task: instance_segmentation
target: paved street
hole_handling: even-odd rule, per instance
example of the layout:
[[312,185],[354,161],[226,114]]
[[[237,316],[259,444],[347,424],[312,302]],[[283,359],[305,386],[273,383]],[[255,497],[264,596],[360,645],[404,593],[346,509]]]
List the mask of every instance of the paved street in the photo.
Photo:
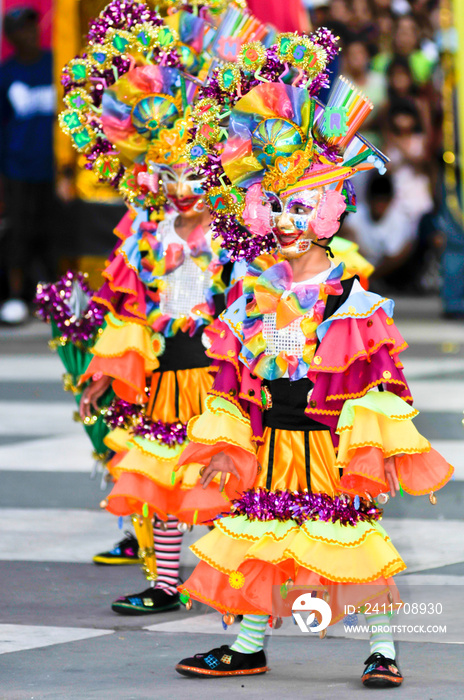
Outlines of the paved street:
[[[220,616],[201,606],[157,616],[120,618],[109,610],[113,598],[145,588],[139,567],[97,567],[90,563],[93,553],[107,549],[122,537],[116,519],[98,508],[105,495],[99,474],[92,479],[91,447],[81,427],[72,420],[75,399],[61,390],[62,365],[47,347],[48,328],[35,322],[19,330],[0,329],[0,700],[54,699],[59,700],[118,699],[195,700],[206,696],[263,699],[301,698],[353,700],[368,696],[359,679],[369,647],[361,634],[349,635],[340,624],[323,639],[303,636],[291,621],[268,635],[266,644],[271,672],[255,678],[192,680],[179,676],[172,668],[180,658],[222,644],[238,631],[236,625],[224,633]],[[402,356],[419,413],[416,425],[456,468],[456,479],[438,493],[438,505],[432,506],[427,498],[397,497],[386,506],[383,523],[409,567],[398,581],[410,602],[442,602],[443,614],[419,623],[446,624],[447,634],[398,634],[399,662],[406,678],[403,688],[391,692],[408,700],[442,700],[464,698],[464,531],[462,520],[464,509],[464,324],[440,320],[438,301],[426,298],[414,301],[414,316],[408,299],[398,301],[396,319],[411,348]],[[194,564],[194,558],[185,545],[183,552],[184,576]],[[190,542],[204,531],[199,527],[188,536]],[[385,698],[388,691],[375,691],[375,697]],[[404,614],[400,623],[410,622]]]

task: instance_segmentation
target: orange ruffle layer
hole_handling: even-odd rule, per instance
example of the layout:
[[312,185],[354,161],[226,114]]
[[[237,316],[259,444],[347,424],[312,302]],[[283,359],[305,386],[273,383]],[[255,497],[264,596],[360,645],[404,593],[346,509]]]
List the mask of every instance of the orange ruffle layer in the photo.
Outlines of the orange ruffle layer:
[[[412,495],[418,496],[428,494],[441,488],[451,479],[454,469],[437,451],[431,448],[429,452],[395,456],[395,462],[399,480],[404,491]],[[355,454],[348,466],[344,468],[340,484],[340,490],[347,493],[364,495],[367,491],[374,497],[381,493],[389,491],[389,486],[386,480],[384,466],[384,458],[382,450],[376,447],[360,447]]]
[[212,519],[220,513],[229,511],[228,501],[220,492],[217,483],[212,483],[205,491],[198,483],[191,489],[184,489],[176,487],[169,488],[155,482],[142,474],[123,472],[108,497],[108,505],[107,510],[117,516],[126,516],[135,513],[141,513],[146,502],[150,515],[154,514],[166,521],[168,514],[175,515],[181,521],[190,524],[200,524]]
[[[309,590],[325,591],[329,597],[328,601],[332,612],[331,626],[346,616],[345,606],[352,605],[357,609],[367,602],[377,603],[381,605],[398,604],[400,600],[398,590],[391,576],[380,576],[376,581],[362,582],[333,582],[322,575],[303,567],[298,568],[294,561],[289,559],[276,565],[256,560],[245,561],[240,567],[240,572],[244,575],[246,583],[241,589],[232,588],[229,582],[229,575],[217,570],[204,561],[200,561],[192,575],[178,590],[188,590],[191,597],[212,607],[222,613],[230,612],[236,614],[267,614],[276,617],[292,616],[292,603],[298,595]],[[281,594],[281,586],[291,578],[295,585],[284,600]],[[391,562],[388,568],[396,573],[404,569],[405,565],[399,557],[398,562]]]

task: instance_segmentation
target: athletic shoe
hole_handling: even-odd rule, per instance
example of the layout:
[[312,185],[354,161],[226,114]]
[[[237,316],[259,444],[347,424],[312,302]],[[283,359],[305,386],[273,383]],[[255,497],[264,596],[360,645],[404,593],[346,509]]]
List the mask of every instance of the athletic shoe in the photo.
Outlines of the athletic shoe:
[[249,654],[242,653],[232,650],[227,644],[208,652],[197,654],[193,657],[183,659],[177,664],[175,668],[178,673],[186,676],[215,677],[238,676],[253,675],[264,674],[268,670],[264,650]]
[[98,554],[93,557],[93,562],[100,565],[118,565],[141,564],[142,560],[138,556],[138,542],[135,536],[131,533],[127,531],[125,533],[126,537],[117,544],[112,550]]
[[397,687],[401,685],[403,681],[403,677],[395,660],[386,657],[379,652],[375,652],[365,661],[366,667],[362,676],[362,682],[366,687],[377,688]]
[[111,606],[113,611],[122,615],[144,615],[165,612],[176,609],[180,607],[179,593],[171,595],[161,588],[149,588],[143,592],[118,598]]

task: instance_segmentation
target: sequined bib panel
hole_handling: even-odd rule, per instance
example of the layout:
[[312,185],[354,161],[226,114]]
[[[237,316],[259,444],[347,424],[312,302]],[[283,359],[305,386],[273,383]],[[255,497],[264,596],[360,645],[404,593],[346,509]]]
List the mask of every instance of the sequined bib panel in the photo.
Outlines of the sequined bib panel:
[[207,292],[211,284],[211,273],[207,270],[202,270],[190,256],[190,251],[187,243],[177,236],[174,228],[175,214],[161,222],[158,229],[158,234],[163,243],[179,243],[183,245],[185,258],[182,265],[164,277],[163,289],[160,293],[160,312],[173,318],[189,317],[194,307],[205,302]]
[[263,327],[262,331],[264,339],[266,343],[265,355],[277,355],[282,352],[298,357],[302,357],[306,338],[301,328],[302,321],[308,314],[295,320],[285,327],[278,330],[276,328],[276,313],[263,314]]
[[206,298],[206,294],[211,284],[211,273],[207,270],[203,271],[187,254],[182,265],[164,278],[164,288],[160,295],[160,310],[162,314],[166,314],[174,318],[189,316],[192,308],[199,304],[204,303]]

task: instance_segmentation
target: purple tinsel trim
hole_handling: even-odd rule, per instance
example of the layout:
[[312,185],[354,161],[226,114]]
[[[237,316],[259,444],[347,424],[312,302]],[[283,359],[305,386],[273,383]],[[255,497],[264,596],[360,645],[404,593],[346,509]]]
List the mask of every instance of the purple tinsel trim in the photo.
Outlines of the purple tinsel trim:
[[251,262],[259,255],[265,252],[269,252],[275,248],[276,244],[274,237],[271,232],[265,236],[259,237],[255,236],[238,222],[234,216],[230,215],[219,215],[215,214],[213,218],[211,226],[214,238],[221,236],[223,241],[223,246],[230,254],[231,259],[235,261],[244,260]]
[[340,51],[340,48],[338,44],[339,37],[335,37],[331,31],[325,27],[321,27],[312,32],[312,37],[315,42],[325,50],[328,58],[328,62],[331,62],[337,55]]
[[[34,304],[38,307],[36,311],[37,317],[46,322],[53,320],[60,331],[62,337],[74,344],[85,343],[94,338],[97,331],[102,325],[106,311],[102,306],[91,299],[92,291],[89,287],[83,273],[68,271],[57,283],[38,284]],[[74,312],[69,303],[73,294],[77,289],[81,296],[88,299],[84,310],[78,316]]]
[[129,403],[119,398],[115,398],[108,407],[105,412],[104,419],[108,427],[112,430],[119,428],[129,429],[132,435],[160,443],[170,447],[183,444],[187,438],[187,425],[180,422],[170,423],[165,423],[162,421],[152,421],[144,415],[143,408],[139,405]]
[[333,498],[326,494],[321,494],[306,492],[296,492],[285,490],[269,491],[262,488],[256,490],[252,489],[244,492],[241,497],[232,502],[232,515],[244,515],[251,520],[268,521],[274,520],[283,521],[294,520],[299,526],[309,521],[339,522],[343,525],[355,526],[359,522],[371,522],[378,521],[382,514],[382,510],[362,499],[356,496],[353,500],[346,496],[337,496]]
[[140,405],[130,403],[116,397],[105,410],[104,413],[104,420],[107,426],[112,430],[119,428],[130,428],[139,417],[141,409]]
[[187,425],[180,422],[172,423],[165,423],[162,421],[153,422],[144,416],[141,416],[141,421],[132,427],[132,433],[136,436],[146,439],[164,444],[170,447],[183,444],[187,438]]
[[130,30],[135,24],[147,22],[157,25],[161,25],[162,21],[158,14],[154,11],[150,10],[147,5],[127,0],[114,0],[105,7],[100,16],[89,23],[89,31],[87,37],[87,41],[92,44],[99,44],[104,43],[108,29],[119,29]]

